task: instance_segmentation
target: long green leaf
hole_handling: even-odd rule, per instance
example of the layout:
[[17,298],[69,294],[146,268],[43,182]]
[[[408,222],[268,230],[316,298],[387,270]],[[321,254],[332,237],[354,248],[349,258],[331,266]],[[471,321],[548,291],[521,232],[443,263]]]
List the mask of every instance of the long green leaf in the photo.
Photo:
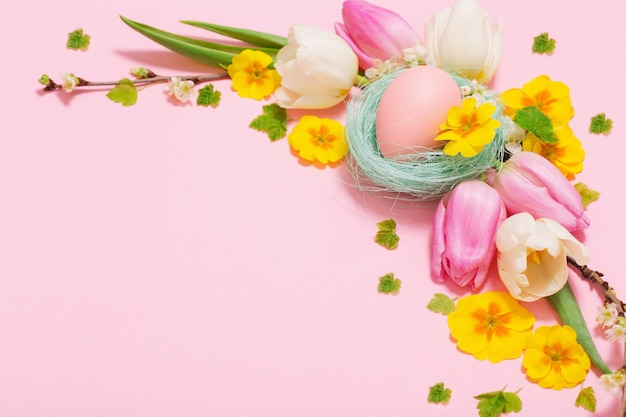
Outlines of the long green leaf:
[[549,301],[555,309],[561,318],[563,324],[571,326],[576,331],[578,343],[583,347],[593,364],[603,373],[612,373],[611,369],[606,364],[601,357],[593,341],[577,301],[568,282],[564,287],[555,294],[547,297]]
[[287,38],[280,36],[263,32],[233,27],[214,24],[203,22],[183,20],[182,23],[207,30],[232,38],[240,40],[259,47],[276,48],[281,48],[287,44]]
[[[245,47],[220,44],[182,36],[161,30],[120,16],[121,19],[129,26],[143,35],[176,53],[205,64],[217,67],[225,66],[230,64],[233,57],[245,49],[250,49]],[[274,58],[278,50],[269,48],[260,48],[256,50],[261,50]]]

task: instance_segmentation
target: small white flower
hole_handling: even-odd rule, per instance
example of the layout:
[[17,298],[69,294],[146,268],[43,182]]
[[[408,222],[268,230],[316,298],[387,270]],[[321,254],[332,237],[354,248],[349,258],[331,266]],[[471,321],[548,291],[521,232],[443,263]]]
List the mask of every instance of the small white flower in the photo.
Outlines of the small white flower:
[[612,341],[622,342],[622,343],[626,342],[626,327],[618,322],[618,323],[614,325],[605,331],[607,338]]
[[417,65],[415,64],[425,63],[427,54],[427,50],[424,45],[418,44],[413,47],[404,49],[402,50],[404,63]]
[[192,99],[195,93],[194,85],[193,81],[187,80],[183,80],[178,77],[171,77],[171,78],[168,84],[168,93],[173,96],[179,101],[184,103]]
[[505,143],[505,148],[509,153],[513,154],[523,151],[521,143],[523,140],[526,134],[525,130],[520,127],[509,117],[504,116],[503,121],[503,128],[505,136],[508,139]]
[[622,370],[619,370],[611,374],[604,374],[599,377],[599,384],[606,390],[610,393],[614,395],[620,394],[624,385],[626,384],[626,376]]
[[61,76],[62,84],[62,88],[68,93],[74,90],[75,87],[79,84],[79,80],[78,79],[74,74],[70,73],[62,73]]
[[464,85],[459,87],[462,96],[465,97],[470,96],[473,92],[472,88],[471,87],[467,85]]
[[596,317],[596,322],[600,324],[604,327],[608,327],[612,326],[617,322],[618,316],[617,305],[614,303],[610,303],[609,305],[597,307],[597,311],[598,313]]
[[369,68],[365,71],[365,75],[369,80],[373,80],[383,75],[391,72],[397,69],[405,66],[403,63],[399,62],[397,58],[393,57],[388,60],[383,61],[379,59],[374,59],[373,62],[374,66]]

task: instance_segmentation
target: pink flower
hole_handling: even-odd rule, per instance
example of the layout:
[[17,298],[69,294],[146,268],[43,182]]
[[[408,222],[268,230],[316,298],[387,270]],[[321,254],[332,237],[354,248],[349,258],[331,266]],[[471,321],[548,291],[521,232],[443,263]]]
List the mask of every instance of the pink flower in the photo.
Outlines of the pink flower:
[[348,43],[359,58],[360,67],[364,69],[374,66],[373,59],[379,59],[384,61],[392,57],[403,59],[403,49],[409,49],[422,44],[420,39],[407,21],[393,11],[374,5],[363,0],[346,0],[343,4],[342,14],[344,23],[335,23],[335,32]]
[[473,180],[462,182],[457,186],[440,201],[435,213],[433,229],[432,262],[431,268],[434,277],[442,283],[449,279],[463,287],[471,284],[474,289],[482,285],[496,252],[495,237],[497,229],[506,217],[506,211],[497,192],[483,181]]
[[532,152],[523,151],[515,154],[504,164],[499,173],[491,178],[492,186],[498,191],[503,202],[510,214],[525,212],[529,213],[536,218],[549,218],[559,223],[571,232],[586,229],[589,225],[589,220],[584,213],[581,196],[561,172],[550,162],[542,156]]

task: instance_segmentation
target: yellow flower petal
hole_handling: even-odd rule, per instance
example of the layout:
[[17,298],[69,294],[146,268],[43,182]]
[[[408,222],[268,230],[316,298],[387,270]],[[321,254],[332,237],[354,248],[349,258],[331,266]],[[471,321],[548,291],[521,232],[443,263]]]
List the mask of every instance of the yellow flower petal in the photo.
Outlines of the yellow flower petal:
[[[448,324],[452,337],[456,340],[458,348],[462,351],[471,354],[477,359],[482,360],[486,359],[494,363],[507,359],[515,358],[520,356],[524,347],[525,340],[530,334],[534,319],[531,313],[520,305],[507,292],[487,292],[461,298],[457,303],[456,311],[448,315]],[[520,329],[515,331],[514,327]],[[508,326],[513,323],[512,327]]]
[[326,164],[330,162],[336,162],[343,158],[349,151],[348,145],[345,139],[345,129],[340,123],[334,120],[326,118],[319,118],[315,116],[306,115],[301,118],[299,122],[288,136],[288,142],[293,149],[299,152],[299,155],[304,159],[312,162],[316,161]]

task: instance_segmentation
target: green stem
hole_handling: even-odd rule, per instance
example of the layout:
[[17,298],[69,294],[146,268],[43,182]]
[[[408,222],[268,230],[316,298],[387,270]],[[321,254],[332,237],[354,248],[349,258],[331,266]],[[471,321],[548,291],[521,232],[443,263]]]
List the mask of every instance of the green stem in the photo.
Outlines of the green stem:
[[548,300],[558,313],[563,323],[570,326],[576,331],[578,343],[582,346],[588,355],[592,363],[602,372],[606,374],[612,373],[612,371],[601,357],[594,343],[587,326],[579,306],[569,284],[567,282],[564,287],[555,294],[547,297]]

